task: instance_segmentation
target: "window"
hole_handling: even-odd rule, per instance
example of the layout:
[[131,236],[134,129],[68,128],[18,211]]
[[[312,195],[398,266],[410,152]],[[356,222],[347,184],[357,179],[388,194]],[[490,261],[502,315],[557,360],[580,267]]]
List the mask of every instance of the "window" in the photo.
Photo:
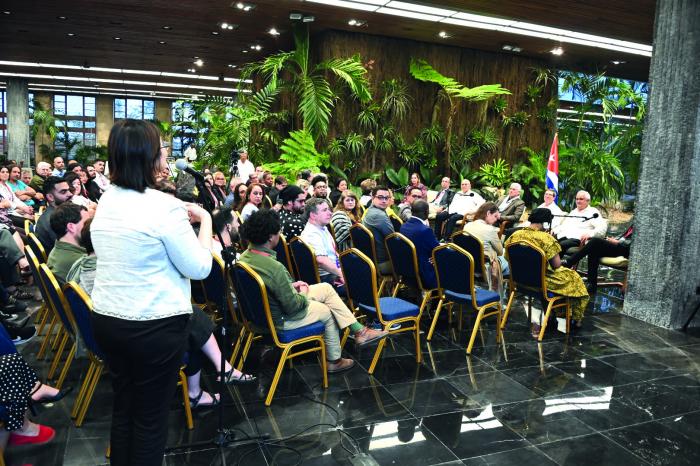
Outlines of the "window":
[[92,146],[96,146],[96,101],[95,97],[82,96],[78,95],[64,95],[56,94],[53,98],[53,111],[56,118],[56,124],[60,126],[66,125],[68,141],[64,133],[59,135],[54,142],[55,149],[64,150],[68,149],[68,157],[72,159],[79,145]]
[[194,122],[194,114],[191,102],[186,102],[178,101],[172,103],[172,129],[173,135],[172,139],[171,152],[173,157],[182,157],[189,144],[196,141],[198,137],[197,131],[193,129],[191,123]]
[[155,120],[155,101],[151,100],[114,98],[114,118],[115,120],[127,118],[134,119],[151,120]]

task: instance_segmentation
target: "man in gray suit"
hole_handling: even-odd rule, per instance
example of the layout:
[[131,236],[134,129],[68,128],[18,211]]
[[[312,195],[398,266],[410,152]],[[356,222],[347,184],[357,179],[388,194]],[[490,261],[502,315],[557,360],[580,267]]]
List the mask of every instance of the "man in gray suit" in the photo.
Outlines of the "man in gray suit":
[[521,186],[519,183],[511,183],[508,194],[500,198],[497,203],[501,217],[499,222],[508,221],[512,226],[519,221],[525,209],[525,202],[520,198]]

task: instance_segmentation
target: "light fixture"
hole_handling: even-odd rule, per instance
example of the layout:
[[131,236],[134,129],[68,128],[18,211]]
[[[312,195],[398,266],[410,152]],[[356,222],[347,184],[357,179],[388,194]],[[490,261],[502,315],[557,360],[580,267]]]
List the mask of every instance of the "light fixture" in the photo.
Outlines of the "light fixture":
[[625,62],[627,61],[617,60],[613,60],[610,62],[614,65],[618,65],[627,63]]
[[362,27],[367,25],[367,21],[363,20],[353,19],[351,19],[348,21],[348,25],[356,27]]
[[58,16],[57,19],[60,20],[64,21],[68,19],[67,18],[66,16]]
[[227,66],[230,68],[237,68],[237,65],[233,64],[228,64]]
[[235,7],[236,5],[236,8],[243,11],[248,12],[256,8],[256,5],[250,3],[242,2],[236,2]]
[[188,70],[187,71],[191,73],[195,73],[196,71],[196,69],[192,68],[188,68]]
[[512,44],[503,44],[501,48],[506,51],[511,51],[517,53],[522,52],[522,48],[516,45]]
[[197,66],[199,67],[203,66],[204,63],[202,59],[197,58],[193,63]]
[[313,22],[315,21],[315,17],[311,15],[305,15],[307,16],[303,16],[302,21],[304,23],[308,23]]
[[166,41],[159,41],[157,42],[161,45],[165,45],[166,43]]
[[248,53],[248,50],[244,49],[243,48],[242,53]]
[[211,34],[214,35],[219,35],[219,32],[217,31],[212,31]]
[[554,55],[559,56],[563,54],[564,52],[563,48],[559,46],[557,46],[550,50],[550,54],[551,53]]
[[163,28],[162,29],[166,30],[170,30],[173,28],[170,26],[166,25],[161,27]]
[[365,11],[376,11],[379,5],[383,5],[387,3],[386,1],[380,1],[382,2],[374,1],[376,2],[361,0],[365,3],[359,3],[355,1],[339,0],[305,0],[314,3],[321,3],[325,5],[332,6],[341,7]]
[[253,44],[255,45],[250,45],[250,49],[253,50],[260,51],[262,48],[262,46],[258,44]]
[[74,37],[75,35],[75,33],[67,33],[67,36],[70,37]]
[[445,31],[440,31],[438,34],[439,37],[444,39],[452,37],[450,34]]
[[419,13],[423,13],[432,15],[445,16],[450,16],[456,13],[457,11],[440,8],[430,7],[411,3],[407,2],[397,1],[389,1],[385,6],[389,8],[395,8]]
[[279,36],[280,34],[280,32],[273,27],[266,31],[271,35],[275,36]]
[[238,26],[239,25],[226,22],[221,22],[217,25],[223,30],[233,30],[238,28]]
[[113,40],[117,40],[117,41],[121,40],[121,37],[113,37]]
[[12,14],[10,13],[12,12],[5,10],[7,11],[3,11],[3,14],[8,15]]
[[289,15],[289,19],[294,21],[301,20],[303,16],[301,13],[290,13]]

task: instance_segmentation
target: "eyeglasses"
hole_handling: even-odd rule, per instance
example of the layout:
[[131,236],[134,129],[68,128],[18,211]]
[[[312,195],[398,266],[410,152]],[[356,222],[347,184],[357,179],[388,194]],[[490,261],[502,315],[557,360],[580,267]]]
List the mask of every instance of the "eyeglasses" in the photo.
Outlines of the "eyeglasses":
[[376,195],[375,198],[379,199],[381,201],[388,201],[390,198],[390,196],[388,196]]
[[576,197],[576,200],[587,200],[587,198],[580,197]]

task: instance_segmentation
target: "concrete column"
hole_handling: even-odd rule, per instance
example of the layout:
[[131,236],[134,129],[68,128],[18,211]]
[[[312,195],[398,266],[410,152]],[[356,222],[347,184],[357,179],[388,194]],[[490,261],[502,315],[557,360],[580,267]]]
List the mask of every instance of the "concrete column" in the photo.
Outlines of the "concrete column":
[[26,166],[30,166],[29,142],[30,144],[29,133],[28,88],[28,83],[27,79],[8,78],[7,83],[7,113],[8,125],[7,129],[8,145],[8,158]]
[[[35,138],[35,151],[34,155],[36,164],[41,161],[46,161],[51,164],[53,160],[44,160],[44,157],[41,152],[41,145],[47,145],[53,148],[53,143],[48,135],[44,131],[40,131]],[[35,105],[38,104],[45,110],[52,110],[52,94],[44,92],[34,92],[34,101]]]
[[111,96],[97,96],[96,101],[96,144],[99,145],[106,146],[108,141],[110,131],[114,123],[114,111],[113,107],[114,103],[114,98]]
[[[657,3],[654,40],[650,74],[650,94],[647,120],[642,147],[640,179],[635,214],[636,237],[631,250],[628,293],[625,297],[623,312],[652,324],[669,328],[680,328],[699,299],[695,292],[700,283],[700,80],[696,74],[700,64],[700,2],[692,0],[664,0]],[[700,315],[693,324],[700,325]]]

